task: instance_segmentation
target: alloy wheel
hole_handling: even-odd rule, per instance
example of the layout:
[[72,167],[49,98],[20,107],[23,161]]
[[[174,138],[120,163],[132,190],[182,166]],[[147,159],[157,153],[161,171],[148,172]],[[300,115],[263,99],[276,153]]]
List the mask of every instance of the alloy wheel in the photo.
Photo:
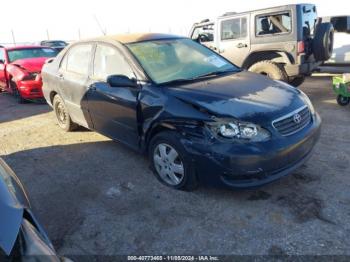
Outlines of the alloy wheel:
[[183,181],[185,172],[183,163],[180,158],[178,153],[173,147],[169,145],[164,143],[159,143],[155,149],[153,155],[153,159],[155,168],[161,179],[166,183],[172,186],[177,186]]

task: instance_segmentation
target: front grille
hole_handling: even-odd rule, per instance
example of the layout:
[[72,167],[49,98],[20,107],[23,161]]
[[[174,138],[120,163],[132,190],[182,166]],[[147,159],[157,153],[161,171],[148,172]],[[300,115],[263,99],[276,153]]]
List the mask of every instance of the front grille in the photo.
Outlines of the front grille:
[[[275,129],[281,134],[285,136],[291,135],[301,130],[307,126],[311,121],[311,114],[309,108],[305,106],[293,112],[280,118],[273,121],[272,124]],[[297,116],[299,115],[300,117]]]

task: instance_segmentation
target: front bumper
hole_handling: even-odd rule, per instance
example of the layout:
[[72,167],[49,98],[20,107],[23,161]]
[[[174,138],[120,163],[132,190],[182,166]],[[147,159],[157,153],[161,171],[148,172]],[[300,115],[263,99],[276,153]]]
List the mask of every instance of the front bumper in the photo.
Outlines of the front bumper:
[[234,143],[217,141],[211,144],[206,142],[206,144],[187,140],[183,142],[185,148],[192,157],[193,162],[196,173],[200,181],[205,184],[216,185],[225,185],[234,188],[247,188],[260,186],[269,183],[289,174],[306,162],[311,155],[313,149],[320,136],[320,130],[321,120],[319,116],[315,114],[311,123],[302,130],[295,134],[285,137],[273,134],[271,140],[264,142],[254,143],[238,142]]
[[27,81],[18,81],[17,83],[18,89],[21,95],[24,99],[34,99],[43,98],[42,86],[42,82],[40,79],[39,81],[35,80],[29,80]]

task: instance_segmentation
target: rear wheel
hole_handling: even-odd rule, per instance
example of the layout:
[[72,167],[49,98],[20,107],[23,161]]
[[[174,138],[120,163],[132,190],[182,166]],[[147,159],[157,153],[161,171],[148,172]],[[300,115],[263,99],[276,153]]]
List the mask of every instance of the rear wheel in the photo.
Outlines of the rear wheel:
[[288,78],[285,70],[281,64],[276,63],[269,60],[266,60],[255,63],[249,69],[249,71],[265,75],[271,78],[271,79],[283,81],[287,82]]
[[298,87],[298,86],[302,85],[305,80],[305,76],[300,76],[296,77],[290,81],[288,82],[293,86]]
[[174,132],[166,131],[158,134],[151,140],[149,150],[149,158],[152,164],[152,168],[154,173],[160,182],[171,188],[190,191],[195,189],[198,185],[196,175],[190,159],[182,145],[177,138],[178,134]]
[[78,125],[76,124],[72,121],[70,116],[62,99],[59,95],[56,95],[54,98],[53,102],[53,106],[57,121],[60,127],[64,130],[68,132],[77,129]]
[[350,97],[345,97],[341,95],[338,95],[337,98],[337,103],[342,106],[345,106],[349,104],[350,102]]
[[16,100],[19,104],[21,104],[25,102],[25,99],[24,99],[19,91],[17,84],[12,80],[10,80],[10,85],[12,92],[12,93],[14,96]]

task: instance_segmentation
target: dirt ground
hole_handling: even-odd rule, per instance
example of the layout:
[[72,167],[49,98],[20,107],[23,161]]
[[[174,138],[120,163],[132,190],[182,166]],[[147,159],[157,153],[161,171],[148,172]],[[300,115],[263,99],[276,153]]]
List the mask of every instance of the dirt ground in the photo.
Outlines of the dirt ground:
[[350,126],[350,106],[344,107],[337,106],[329,78],[310,78],[301,88],[309,95],[323,120],[321,138],[311,159],[301,168],[289,176],[257,190],[236,191],[201,187],[196,191],[188,193],[169,189],[158,182],[151,173],[146,158],[111,140],[94,132],[83,130],[71,133],[61,131],[50,108],[44,104],[32,104],[17,105],[12,97],[6,94],[0,94],[0,154],[21,179],[29,194],[33,208],[60,255],[102,254],[106,255],[125,254],[248,254],[350,254]]

